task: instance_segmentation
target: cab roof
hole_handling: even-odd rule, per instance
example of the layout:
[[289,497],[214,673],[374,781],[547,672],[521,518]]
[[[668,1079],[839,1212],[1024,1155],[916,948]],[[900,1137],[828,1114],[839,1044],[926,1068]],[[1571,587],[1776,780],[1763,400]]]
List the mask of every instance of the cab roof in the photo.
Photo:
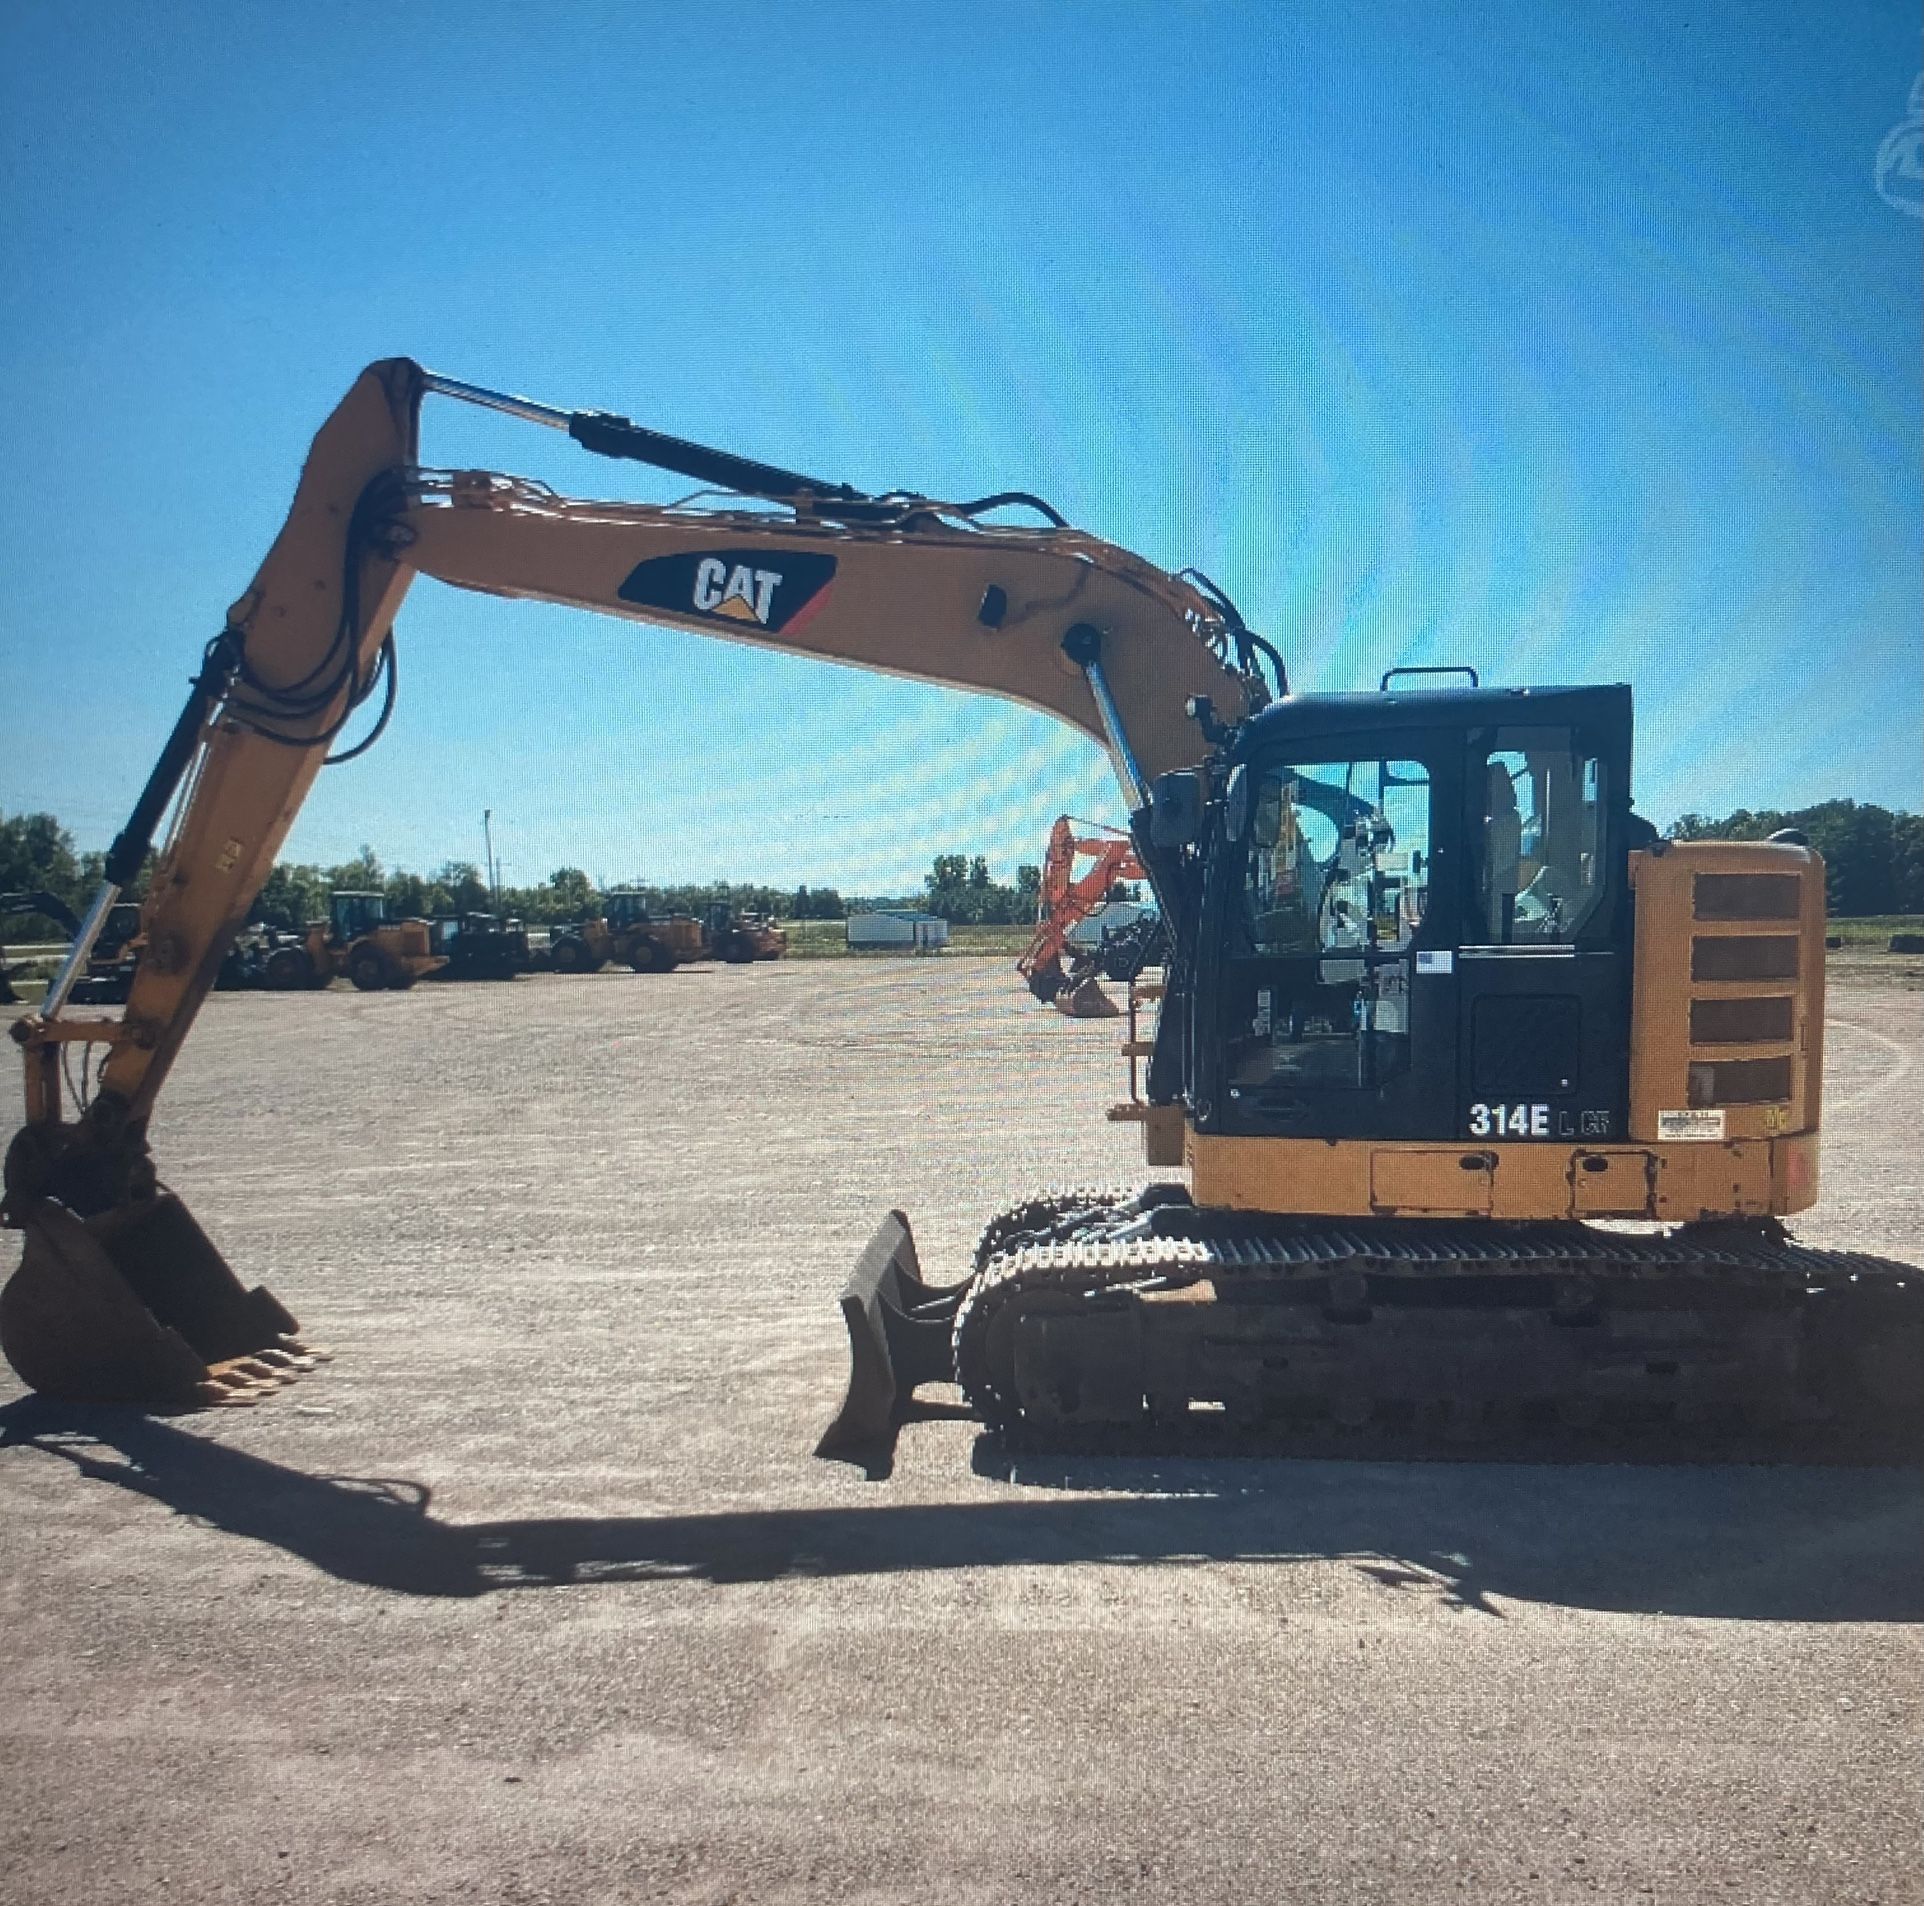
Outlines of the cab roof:
[[1632,717],[1631,689],[1627,684],[1503,688],[1483,687],[1414,688],[1372,692],[1291,695],[1275,703],[1244,724],[1234,750],[1234,758],[1343,737],[1423,730],[1467,731],[1496,726],[1563,726],[1621,738],[1627,749]]

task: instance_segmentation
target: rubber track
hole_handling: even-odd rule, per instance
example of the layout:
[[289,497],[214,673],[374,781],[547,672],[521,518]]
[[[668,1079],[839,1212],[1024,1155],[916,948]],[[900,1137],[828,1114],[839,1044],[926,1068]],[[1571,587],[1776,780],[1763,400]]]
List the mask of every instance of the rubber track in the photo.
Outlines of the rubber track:
[[1091,1215],[1099,1211],[1109,1212],[1138,1195],[1138,1187],[1089,1185],[1072,1187],[1051,1187],[990,1218],[980,1235],[973,1254],[973,1269],[980,1274],[1012,1239],[1055,1230],[1067,1217]]
[[1924,1274],[1915,1267],[1861,1253],[1815,1250],[1756,1225],[1705,1226],[1662,1234],[1611,1233],[1574,1222],[1374,1221],[1361,1225],[1207,1211],[1176,1203],[1148,1217],[1178,1235],[1065,1237],[1000,1249],[1013,1233],[1113,1222],[1137,1191],[1092,1188],[1041,1196],[992,1220],[981,1241],[986,1258],[957,1315],[954,1333],[955,1369],[968,1402],[993,1429],[1015,1426],[1021,1409],[988,1365],[988,1333],[998,1313],[1030,1290],[1089,1292],[1150,1282],[1173,1286],[1205,1279],[1303,1281],[1341,1273],[1418,1276],[1422,1279],[1551,1276],[1573,1281],[1674,1283],[1701,1278],[1719,1289],[1795,1295],[1847,1286],[1905,1303],[1924,1319]]

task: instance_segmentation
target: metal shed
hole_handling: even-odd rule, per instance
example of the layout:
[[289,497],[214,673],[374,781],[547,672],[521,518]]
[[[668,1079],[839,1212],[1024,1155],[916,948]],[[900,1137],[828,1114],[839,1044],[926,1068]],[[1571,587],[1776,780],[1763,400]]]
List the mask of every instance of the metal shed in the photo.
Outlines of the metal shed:
[[939,916],[911,909],[889,909],[852,915],[846,921],[846,941],[851,950],[899,951],[921,953],[940,951],[947,945],[949,924]]

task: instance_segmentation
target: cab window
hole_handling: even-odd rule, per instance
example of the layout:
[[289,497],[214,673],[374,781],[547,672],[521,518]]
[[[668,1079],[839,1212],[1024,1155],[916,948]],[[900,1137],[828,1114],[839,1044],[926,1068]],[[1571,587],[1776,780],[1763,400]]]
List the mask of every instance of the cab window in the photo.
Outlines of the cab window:
[[1366,760],[1296,764],[1267,770],[1256,783],[1244,893],[1244,923],[1252,951],[1271,957],[1298,957],[1366,949],[1400,949],[1409,945],[1427,905],[1430,850],[1430,777],[1421,762]]
[[1573,940],[1599,904],[1602,883],[1603,793],[1599,759],[1565,729],[1507,728],[1498,731],[1474,768],[1472,785],[1482,788],[1476,934],[1487,945],[1567,944]]
[[1268,1095],[1323,1089],[1372,1089],[1408,1069],[1411,948],[1429,905],[1432,851],[1431,779],[1424,763],[1406,759],[1362,758],[1252,768],[1240,917],[1226,993],[1226,1083],[1231,1099],[1266,1104]]

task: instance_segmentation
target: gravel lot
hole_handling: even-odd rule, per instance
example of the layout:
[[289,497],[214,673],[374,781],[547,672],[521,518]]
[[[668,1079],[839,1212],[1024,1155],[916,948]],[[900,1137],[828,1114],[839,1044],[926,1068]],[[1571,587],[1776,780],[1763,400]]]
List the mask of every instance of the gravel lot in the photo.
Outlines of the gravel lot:
[[[1099,1118],[1119,1084],[1115,1023],[1068,1023],[1028,1002],[1001,961],[811,963],[361,994],[216,996],[171,1086],[155,1134],[164,1172],[245,1275],[267,1281],[339,1360],[263,1408],[162,1421],[6,1400],[0,1467],[0,1897],[8,1901],[629,1901],[1402,1900],[1899,1902],[1924,1898],[1918,1870],[1924,1521],[1915,1474],[1865,1470],[1025,1458],[1012,1469],[956,1415],[911,1423],[886,1482],[808,1454],[839,1397],[846,1350],[833,1297],[882,1209],[908,1209],[931,1276],[952,1271],[990,1210],[1040,1182],[1138,1174],[1134,1134]],[[1803,1237],[1919,1255],[1924,992],[1850,978],[1832,990],[1826,1202]]]

